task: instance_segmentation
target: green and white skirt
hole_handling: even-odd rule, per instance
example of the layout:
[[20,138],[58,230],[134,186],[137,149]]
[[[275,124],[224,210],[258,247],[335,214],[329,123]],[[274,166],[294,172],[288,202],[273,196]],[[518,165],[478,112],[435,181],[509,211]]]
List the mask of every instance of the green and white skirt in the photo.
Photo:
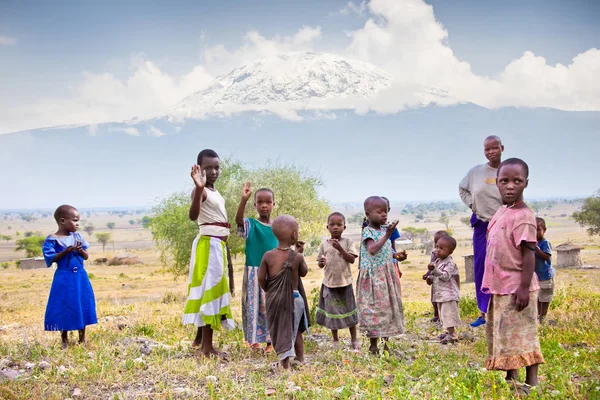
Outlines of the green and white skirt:
[[235,327],[230,307],[230,297],[228,279],[226,242],[214,237],[204,236],[199,236],[193,241],[188,284],[188,296],[183,317],[183,324],[193,324],[198,327],[210,325],[212,329],[218,329],[220,325],[230,330]]

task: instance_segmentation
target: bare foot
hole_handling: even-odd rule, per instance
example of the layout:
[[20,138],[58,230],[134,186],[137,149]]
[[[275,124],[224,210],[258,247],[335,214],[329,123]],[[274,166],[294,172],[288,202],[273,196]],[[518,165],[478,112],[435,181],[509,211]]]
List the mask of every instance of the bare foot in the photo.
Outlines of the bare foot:
[[351,343],[351,345],[352,349],[356,351],[360,351],[361,349],[361,344],[359,340],[353,340]]
[[265,348],[264,352],[267,354],[271,353],[273,351],[273,347],[271,343],[268,343]]
[[370,352],[375,355],[378,355],[379,352],[378,347],[377,345],[371,345],[369,348],[369,352]]
[[228,361],[228,354],[224,352],[220,352],[213,348],[209,351],[208,352],[200,351],[200,352],[204,357],[209,358],[220,358],[221,360]]
[[64,341],[62,341],[61,344],[61,349],[66,349],[68,346],[68,342]]

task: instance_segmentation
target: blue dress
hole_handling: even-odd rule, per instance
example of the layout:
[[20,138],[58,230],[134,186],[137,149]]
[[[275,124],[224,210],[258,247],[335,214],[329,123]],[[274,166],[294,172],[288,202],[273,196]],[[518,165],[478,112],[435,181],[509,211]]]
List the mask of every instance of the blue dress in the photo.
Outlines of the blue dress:
[[[51,288],[45,315],[44,327],[46,331],[61,331],[80,330],[89,325],[97,323],[95,299],[91,284],[84,266],[84,259],[77,251],[73,251],[58,261]],[[87,249],[90,245],[79,233],[75,232],[63,238],[48,236],[45,241],[42,250],[47,266],[50,267],[55,256],[69,246],[74,246],[77,240],[82,243],[82,248]]]

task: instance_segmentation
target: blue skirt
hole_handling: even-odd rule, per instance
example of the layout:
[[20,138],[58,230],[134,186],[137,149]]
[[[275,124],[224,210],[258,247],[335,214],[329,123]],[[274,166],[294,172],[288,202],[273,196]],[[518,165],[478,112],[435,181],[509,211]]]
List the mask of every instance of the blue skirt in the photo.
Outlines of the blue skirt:
[[85,269],[82,268],[73,273],[73,270],[59,269],[56,270],[50,291],[45,317],[44,326],[46,331],[61,331],[80,330],[85,328],[85,326],[97,323],[95,298],[91,284]]

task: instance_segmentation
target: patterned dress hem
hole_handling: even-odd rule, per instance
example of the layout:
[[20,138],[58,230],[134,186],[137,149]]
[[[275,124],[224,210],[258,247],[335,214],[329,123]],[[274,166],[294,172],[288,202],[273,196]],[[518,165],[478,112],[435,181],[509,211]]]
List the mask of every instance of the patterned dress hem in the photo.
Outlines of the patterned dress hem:
[[544,364],[545,362],[542,353],[538,351],[534,351],[529,353],[505,357],[487,358],[485,362],[485,368],[489,370],[504,370],[502,371],[514,370],[538,364]]

